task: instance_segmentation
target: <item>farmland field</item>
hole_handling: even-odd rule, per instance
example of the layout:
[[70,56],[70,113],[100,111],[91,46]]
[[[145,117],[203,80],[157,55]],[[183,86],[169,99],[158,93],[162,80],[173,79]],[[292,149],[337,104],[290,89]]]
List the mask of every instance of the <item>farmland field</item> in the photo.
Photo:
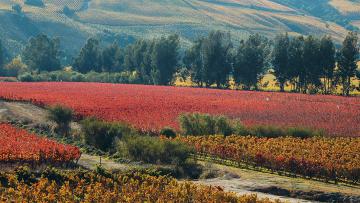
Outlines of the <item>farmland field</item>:
[[0,124],[0,163],[20,163],[43,164],[41,163],[55,164],[70,163],[79,159],[81,154],[78,148],[72,146],[60,144],[50,140],[43,138],[38,137],[37,135],[28,133],[27,131],[18,129],[8,124]]
[[[7,187],[0,186],[0,200],[3,202],[16,202],[13,200],[24,202],[232,202],[255,203],[268,203],[275,202],[268,199],[260,199],[253,195],[236,196],[234,193],[224,192],[221,188],[199,185],[188,182],[179,182],[172,178],[166,177],[156,177],[145,174],[138,173],[110,174],[105,177],[93,172],[85,172],[69,171],[61,173],[51,171],[57,176],[50,176],[45,174],[32,182],[25,180],[27,182],[19,181],[14,174],[4,174],[0,173],[0,179],[12,183]],[[35,176],[37,174],[30,174]]]
[[179,137],[176,139],[194,146],[197,152],[200,153],[224,159],[232,160],[239,163],[243,163],[260,167],[265,167],[277,171],[285,171],[309,177],[313,177],[334,180],[346,180],[354,183],[360,181],[360,138],[312,138],[308,139],[290,138],[276,138],[272,139],[237,136],[232,136],[224,138],[223,136],[213,136],[209,137]]
[[284,93],[256,92],[189,88],[134,85],[123,85],[92,83],[6,83],[0,83],[0,97],[11,100],[30,101],[34,103],[46,105],[61,104],[74,109],[77,114],[84,116],[95,116],[108,121],[125,121],[145,131],[158,131],[163,127],[168,126],[178,129],[178,115],[187,112],[196,112],[225,115],[238,119],[246,125],[300,126],[326,130],[327,134],[334,135],[360,137],[360,99],[355,97],[349,98],[336,96],[308,95]]

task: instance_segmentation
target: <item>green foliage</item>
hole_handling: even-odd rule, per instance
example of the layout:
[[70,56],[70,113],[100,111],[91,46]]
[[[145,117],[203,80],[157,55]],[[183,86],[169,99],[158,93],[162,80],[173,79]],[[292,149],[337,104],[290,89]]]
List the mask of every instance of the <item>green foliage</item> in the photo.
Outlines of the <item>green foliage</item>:
[[119,47],[117,43],[114,43],[108,47],[105,48],[102,52],[101,58],[102,66],[102,71],[107,72],[116,72],[123,71],[124,55],[123,50]]
[[23,65],[21,58],[19,56],[15,58],[12,61],[6,65],[5,66],[4,71],[4,75],[11,77],[16,77],[21,74],[25,73],[27,71],[27,67],[24,63]]
[[120,139],[126,136],[131,136],[134,132],[133,128],[126,124],[121,123],[117,123],[107,122],[101,121],[95,118],[87,118],[81,122],[83,134],[83,139],[85,143],[94,146],[99,149],[103,151],[110,151],[114,145],[115,138]]
[[163,37],[156,41],[153,48],[151,55],[151,64],[153,73],[158,73],[152,75],[153,80],[155,84],[164,85],[168,85],[172,83],[173,75],[175,74],[178,63],[179,45],[180,40],[178,35],[171,35],[167,37],[168,38]]
[[86,43],[75,60],[74,61],[73,66],[78,72],[82,73],[86,73],[91,71],[100,72],[101,72],[101,54],[100,49],[99,42],[97,39],[91,38],[89,39],[88,39]]
[[324,132],[320,130],[314,130],[306,128],[298,127],[293,127],[289,128],[283,127],[278,127],[266,125],[261,125],[249,127],[242,125],[240,121],[235,120],[231,120],[224,116],[213,116],[206,114],[193,113],[195,114],[184,114],[179,117],[180,124],[182,131],[184,135],[200,136],[213,135],[222,135],[226,136],[233,135],[247,136],[249,135],[253,136],[262,137],[272,138],[289,136],[293,137],[306,138],[317,136],[323,136]]
[[18,75],[18,79],[22,82],[35,82],[36,80],[32,74],[28,72],[27,72],[23,74],[22,73],[19,77]]
[[320,130],[314,130],[307,128],[295,127],[290,128],[286,129],[286,135],[294,137],[302,138],[306,138],[315,137],[315,136],[320,137],[324,136],[324,131]]
[[300,78],[300,82],[302,83],[304,94],[308,90],[309,86],[314,89],[318,90],[321,85],[320,77],[322,76],[322,69],[319,56],[320,56],[320,40],[310,35],[306,39],[305,37],[303,55],[304,72],[301,76]]
[[176,133],[175,130],[169,127],[167,127],[163,128],[160,132],[160,135],[163,135],[167,137],[168,138],[174,138],[176,137]]
[[62,82],[88,82],[111,83],[135,84],[140,84],[140,81],[138,73],[125,71],[124,72],[116,73],[103,72],[99,73],[92,71],[85,74],[80,73],[75,71],[56,71],[48,72],[44,71],[39,73],[24,72],[18,76],[18,79],[23,82],[40,82],[44,81],[55,82],[61,81]]
[[198,179],[201,175],[203,173],[203,169],[204,169],[202,165],[198,164],[195,160],[187,159],[185,163],[177,167],[176,168],[176,176],[182,178],[180,177],[184,177],[192,179]]
[[183,165],[190,156],[193,151],[193,149],[183,143],[174,141],[159,139],[161,138],[146,136],[133,136],[131,137],[127,137],[118,147],[120,151],[126,151],[122,154],[127,154],[132,160],[142,161],[146,163],[159,163],[168,164]]
[[285,84],[289,79],[290,81],[289,72],[289,53],[289,48],[290,40],[287,33],[285,34],[287,35],[279,35],[275,38],[275,42],[272,55],[272,63],[274,70],[274,74],[276,78],[280,85],[280,91],[284,93]]
[[[320,39],[316,38],[311,35],[305,38],[301,36],[290,39],[287,35],[279,35],[275,40],[272,56],[272,63],[274,70],[274,74],[280,86],[281,91],[284,91],[285,83],[290,82],[293,86],[293,91],[307,93],[317,93],[321,90],[325,94],[331,93],[335,85],[334,79],[335,63],[335,46],[330,36],[324,36]],[[321,79],[325,80],[322,83]]]
[[104,168],[99,164],[96,165],[95,173],[102,176],[109,178],[111,177],[111,174]]
[[331,94],[334,84],[334,76],[336,64],[336,50],[335,45],[330,36],[325,36],[321,39],[320,44],[320,60],[319,58],[321,69],[322,67],[322,76],[324,79],[323,89],[323,93],[327,94]]
[[338,69],[338,74],[341,79],[341,81],[343,85],[343,95],[349,96],[351,87],[351,77],[354,77],[356,73],[357,67],[357,61],[359,58],[359,51],[358,38],[357,33],[353,32],[350,32],[345,39],[342,46],[337,55]]
[[3,71],[2,68],[3,70],[4,60],[4,52],[1,40],[0,41],[0,74],[4,74],[2,73]]
[[215,83],[218,88],[228,85],[228,78],[232,70],[232,65],[231,67],[232,59],[232,44],[231,40],[230,33],[227,33],[219,31],[211,31],[208,37],[204,38],[200,38],[196,40],[194,44],[190,49],[186,51],[185,56],[183,61],[190,71],[193,81],[202,86],[204,84],[208,87]]
[[[253,89],[257,90],[259,82],[267,72],[274,74],[282,92],[286,84],[291,83],[291,91],[314,94],[320,93],[327,94],[333,93],[338,84],[342,84],[345,95],[349,95],[351,90],[355,88],[350,79],[356,75],[356,62],[359,57],[358,39],[356,33],[350,33],[344,41],[343,45],[336,55],[339,67],[335,72],[335,45],[330,36],[324,36],[320,39],[312,36],[305,37],[301,36],[290,38],[287,34],[278,36],[275,40],[274,47],[267,38],[258,34],[251,35],[248,39],[242,41],[234,52],[230,34],[219,31],[213,31],[206,37],[198,38],[190,49],[186,50],[180,67],[178,67],[180,43],[177,35],[148,40],[142,39],[128,46],[123,50],[115,43],[102,49],[97,39],[90,38],[80,52],[73,64],[74,71],[68,68],[63,71],[53,71],[60,68],[59,55],[59,40],[51,39],[44,35],[40,35],[30,40],[23,54],[24,61],[28,66],[30,73],[24,73],[25,69],[18,59],[14,60],[9,65],[9,70],[1,70],[1,75],[18,76],[20,81],[55,81],[119,83],[171,85],[179,77],[185,81],[189,75],[197,85],[209,87],[216,84],[217,88],[227,88],[231,85],[228,79],[233,78],[236,86],[248,90]],[[273,69],[269,69],[270,65],[270,61]]]
[[36,37],[30,39],[24,50],[22,54],[25,63],[31,70],[40,71],[52,71],[60,69],[60,50],[59,52],[60,43],[59,39],[50,39],[45,35],[41,34]]
[[176,35],[171,35],[167,37],[161,37],[160,39],[146,40],[138,40],[133,44],[126,47],[124,54],[124,68],[130,71],[135,71],[139,73],[141,83],[146,84],[151,84],[168,85],[172,83],[174,74],[175,74],[178,63],[179,51],[179,37]]
[[233,134],[233,127],[231,121],[227,118],[223,116],[214,116],[207,114],[194,113],[192,114],[184,114],[179,117],[180,124],[183,134],[188,135],[200,136],[203,135],[223,135],[227,136]]
[[239,134],[242,135],[250,135],[254,136],[261,137],[273,138],[290,136],[291,137],[304,138],[302,139],[318,136],[324,136],[324,132],[320,130],[313,130],[308,128],[296,127],[287,128],[285,127],[279,127],[263,125],[258,125],[260,126],[255,126],[247,128],[243,133],[247,133],[245,134]]
[[68,137],[70,129],[70,124],[73,118],[73,111],[69,108],[60,105],[56,105],[51,107],[47,110],[49,110],[48,119],[56,123],[57,125],[56,131],[60,134]]
[[300,92],[302,87],[301,81],[300,80],[306,73],[304,70],[303,54],[304,46],[304,40],[303,36],[299,36],[291,39],[289,44],[289,48],[288,53],[289,54],[288,58],[289,62],[289,75],[291,82],[293,85],[293,91]]
[[258,34],[250,36],[246,41],[242,41],[239,46],[235,57],[233,77],[237,85],[243,85],[244,89],[250,90],[253,86],[255,89],[259,89],[257,85],[259,81],[263,76],[265,74],[268,57],[270,53],[270,48],[268,39]]
[[264,137],[273,138],[286,136],[286,135],[282,129],[277,127],[271,126],[254,126],[256,127],[252,127],[250,131],[251,135],[259,137]]

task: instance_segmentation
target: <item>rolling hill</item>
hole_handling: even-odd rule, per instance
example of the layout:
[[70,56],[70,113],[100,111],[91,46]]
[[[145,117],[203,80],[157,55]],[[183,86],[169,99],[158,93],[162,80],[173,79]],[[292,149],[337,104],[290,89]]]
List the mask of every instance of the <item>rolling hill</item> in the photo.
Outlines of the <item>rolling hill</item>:
[[[137,38],[150,38],[176,32],[180,35],[185,45],[198,36],[203,35],[212,30],[227,30],[231,32],[235,42],[252,33],[258,32],[270,37],[282,32],[288,32],[293,35],[302,34],[309,34],[318,35],[329,34],[338,42],[342,41],[348,30],[360,29],[360,0],[306,0],[302,1],[292,0],[43,0],[44,6],[40,7],[24,4],[24,0],[0,0],[0,38],[4,43],[9,55],[14,55],[18,53],[29,38],[40,33],[44,33],[54,37],[59,37],[66,52],[69,61],[71,55],[77,52],[89,36],[99,37],[105,44],[117,40],[123,45],[133,41]],[[17,13],[11,7],[16,4],[22,5],[22,13]]]

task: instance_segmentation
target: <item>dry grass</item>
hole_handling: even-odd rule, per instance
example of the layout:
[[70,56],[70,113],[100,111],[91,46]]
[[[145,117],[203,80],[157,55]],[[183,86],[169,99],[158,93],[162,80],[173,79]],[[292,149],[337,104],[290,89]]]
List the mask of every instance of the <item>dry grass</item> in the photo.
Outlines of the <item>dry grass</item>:
[[[247,190],[256,188],[260,187],[275,186],[289,190],[312,191],[320,191],[328,193],[334,193],[338,192],[344,194],[358,196],[360,195],[360,186],[349,185],[345,184],[330,184],[317,181],[302,179],[304,178],[294,178],[276,175],[274,174],[260,172],[244,169],[237,168],[215,164],[211,164],[215,167],[221,171],[226,171],[230,173],[238,175],[241,179],[231,179],[229,186],[233,186],[236,185],[237,187],[228,187],[227,189],[231,188],[241,190]],[[223,185],[227,181],[220,181],[223,179],[218,179],[218,182],[212,183],[219,185]],[[208,182],[205,180],[201,182]]]
[[[269,0],[225,0],[213,1],[191,0],[156,0],[152,1],[134,0],[123,0],[120,2],[117,0],[92,0],[89,6],[89,8],[77,13],[78,19],[72,19],[62,14],[62,10],[65,5],[76,10],[84,8],[85,0],[44,0],[46,7],[40,8],[24,5],[22,0],[3,0],[0,4],[0,9],[5,10],[10,10],[12,4],[17,3],[23,4],[23,9],[33,20],[38,22],[47,21],[62,24],[78,30],[79,33],[85,33],[91,35],[99,34],[105,30],[110,30],[114,32],[128,33],[137,37],[143,37],[150,32],[154,35],[161,35],[170,31],[177,32],[186,33],[187,37],[200,35],[209,30],[219,29],[231,31],[236,41],[249,34],[249,32],[259,32],[270,37],[274,36],[280,32],[288,32],[295,35],[300,33],[312,34],[317,35],[328,34],[332,35],[334,39],[340,42],[347,32],[344,28],[332,23],[327,24],[317,18],[302,15],[298,13],[291,8],[274,2]],[[337,1],[333,1],[336,5],[341,4]]]
[[[23,6],[23,10],[39,31],[54,36],[64,38],[63,42],[65,47],[72,50],[78,50],[89,36],[102,36],[111,33],[119,33],[132,36],[136,38],[149,38],[176,32],[182,36],[182,42],[187,46],[193,38],[205,34],[210,30],[225,30],[230,31],[235,42],[240,41],[251,33],[258,32],[269,37],[273,37],[277,34],[287,32],[292,35],[305,34],[320,35],[329,34],[340,44],[347,32],[343,27],[331,22],[327,23],[318,18],[301,14],[292,8],[276,3],[270,0],[222,0],[214,1],[192,0],[120,0],[91,0],[88,8],[85,0],[44,0],[46,6],[42,8],[24,5],[23,0],[0,0],[0,10],[8,12],[13,4],[18,3]],[[4,39],[13,47],[20,47],[21,45],[18,41],[28,40],[20,37],[28,35],[14,21],[9,20],[0,27],[0,37]],[[62,10],[65,5],[72,9],[77,10],[75,17],[69,17],[63,14]],[[334,1],[336,6],[341,1]],[[12,32],[5,32],[10,27]]]
[[[280,91],[280,89],[277,83],[276,84],[276,79],[274,75],[270,74],[266,74],[260,83],[260,89],[264,91]],[[183,79],[178,78],[175,82],[176,87],[177,86],[186,87],[192,87],[196,86],[196,84],[190,81],[192,80],[189,78],[185,81],[181,80]],[[356,86],[359,86],[360,84],[360,80],[355,78],[352,79],[352,84]],[[236,89],[236,87],[234,83],[234,81],[230,81],[230,89]],[[360,92],[356,90],[355,90],[350,93],[353,95],[360,95]],[[291,91],[291,87],[289,84],[285,86],[285,91]],[[340,86],[339,88],[338,86],[336,94],[341,94],[342,92],[342,90]],[[217,86],[213,85],[214,88]]]
[[343,0],[332,0],[330,1],[330,5],[331,5],[343,14],[347,15],[351,14],[355,14],[359,15],[360,7],[360,3],[359,1]]

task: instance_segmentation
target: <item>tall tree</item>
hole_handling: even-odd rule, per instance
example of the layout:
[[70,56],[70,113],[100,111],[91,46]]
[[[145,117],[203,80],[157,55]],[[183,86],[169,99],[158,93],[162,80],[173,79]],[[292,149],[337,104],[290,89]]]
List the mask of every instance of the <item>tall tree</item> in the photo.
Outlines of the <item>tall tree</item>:
[[237,85],[242,84],[244,88],[249,90],[253,87],[258,90],[258,83],[262,78],[266,70],[265,69],[267,63],[267,59],[270,52],[268,39],[259,35],[260,34],[256,34],[250,36],[248,40],[241,42],[235,57],[234,71],[233,75]]
[[176,70],[178,64],[179,56],[179,35],[171,35],[167,37],[167,38],[163,37],[157,41],[154,45],[151,56],[152,72],[152,77],[154,84],[166,85],[170,84],[173,80],[173,76]]
[[354,32],[350,32],[346,37],[344,41],[343,42],[341,49],[339,50],[337,59],[338,65],[338,73],[341,79],[341,80],[343,87],[343,95],[349,96],[348,95],[350,94],[351,84],[351,78],[355,76],[357,67],[357,61],[359,58],[359,54],[358,37],[356,33]]
[[274,71],[274,76],[275,74],[276,79],[280,85],[280,91],[283,92],[285,91],[285,85],[288,80],[291,79],[289,75],[289,53],[288,49],[289,49],[290,40],[287,33],[284,35],[280,35],[276,37],[272,54],[272,63]]
[[321,61],[320,54],[320,41],[316,38],[310,35],[305,39],[304,44],[304,51],[303,56],[304,68],[305,72],[303,74],[301,78],[300,77],[303,87],[303,93],[306,93],[309,87],[311,87],[311,91],[317,91],[320,86],[321,86],[321,82],[320,79],[323,74],[323,70],[321,66],[320,59]]
[[3,67],[5,63],[4,60],[4,51],[1,39],[0,42],[0,74],[3,74]]
[[84,47],[81,50],[77,58],[75,58],[73,65],[74,69],[82,73],[86,73],[90,71],[101,72],[101,54],[98,40],[94,38],[89,38],[86,43]]
[[208,38],[204,38],[201,49],[202,53],[201,56],[203,57],[204,69],[203,75],[205,76],[205,82],[208,87],[214,83],[215,83],[219,89],[223,85],[228,85],[228,78],[231,72],[232,68],[232,55],[231,57],[232,44],[231,40],[230,33],[226,33],[219,31],[214,31],[209,34]]
[[196,40],[194,44],[186,53],[184,59],[184,63],[190,70],[192,81],[196,82],[200,87],[204,84],[208,87],[215,83],[219,89],[222,86],[228,86],[228,79],[232,69],[232,44],[231,40],[230,33],[227,33],[219,31],[213,31],[206,37],[202,37]]
[[117,72],[123,70],[123,65],[124,57],[122,49],[119,47],[117,43],[113,43],[113,44],[107,47],[103,50],[101,55],[102,59],[102,70],[106,72]]
[[331,93],[331,89],[333,85],[334,71],[335,71],[336,63],[336,58],[335,60],[336,53],[336,49],[331,37],[329,36],[325,36],[321,39],[320,46],[320,64],[323,70],[322,71],[323,75],[321,76],[324,78],[323,91],[326,95],[327,94]]
[[57,70],[61,68],[60,59],[60,42],[58,38],[50,39],[45,34],[41,34],[36,37],[30,39],[22,54],[25,63],[31,70],[40,71],[52,71]]
[[303,36],[299,36],[291,39],[289,45],[288,53],[289,71],[289,77],[291,78],[291,82],[293,85],[293,91],[300,92],[301,90],[302,85],[299,79],[305,76],[302,76],[306,74],[304,66],[303,55],[304,44],[304,40]]
[[202,38],[197,39],[194,43],[192,47],[187,50],[183,59],[183,62],[186,67],[189,71],[190,72],[191,80],[197,84],[197,85],[202,87],[205,81],[204,74],[204,60],[202,49],[202,45],[204,40],[203,36]]
[[136,71],[139,75],[140,81],[145,84],[153,84],[153,82],[151,76],[152,69],[151,58],[152,53],[155,41],[156,40],[137,40],[135,43],[126,47],[124,55],[124,69],[128,70],[129,71]]

